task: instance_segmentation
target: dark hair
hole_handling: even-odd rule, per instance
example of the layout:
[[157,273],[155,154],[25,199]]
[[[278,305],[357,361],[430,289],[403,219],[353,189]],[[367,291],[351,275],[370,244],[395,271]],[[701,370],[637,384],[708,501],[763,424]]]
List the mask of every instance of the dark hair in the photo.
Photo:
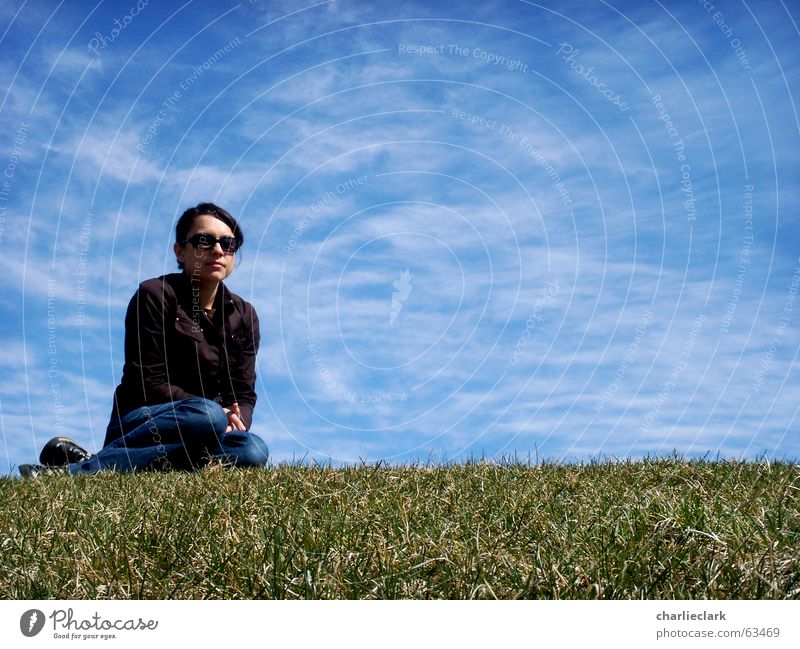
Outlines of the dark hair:
[[[244,235],[239,225],[234,217],[226,210],[212,203],[200,203],[194,207],[187,209],[181,216],[176,225],[176,243],[181,243],[186,240],[195,219],[200,216],[207,215],[212,216],[223,222],[231,229],[240,249],[244,241]],[[178,260],[178,266],[181,270],[184,268],[182,263]]]

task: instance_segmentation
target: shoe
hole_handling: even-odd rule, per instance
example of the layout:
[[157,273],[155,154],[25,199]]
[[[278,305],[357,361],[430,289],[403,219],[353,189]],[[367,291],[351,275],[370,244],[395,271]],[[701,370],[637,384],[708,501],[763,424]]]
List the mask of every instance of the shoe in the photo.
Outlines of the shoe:
[[54,474],[64,474],[67,472],[66,467],[51,467],[33,464],[21,464],[18,468],[21,476],[25,478],[35,478],[41,475]]
[[92,454],[81,447],[71,439],[63,437],[54,437],[45,445],[40,455],[40,464],[51,467],[62,467],[74,463],[83,461],[90,458]]

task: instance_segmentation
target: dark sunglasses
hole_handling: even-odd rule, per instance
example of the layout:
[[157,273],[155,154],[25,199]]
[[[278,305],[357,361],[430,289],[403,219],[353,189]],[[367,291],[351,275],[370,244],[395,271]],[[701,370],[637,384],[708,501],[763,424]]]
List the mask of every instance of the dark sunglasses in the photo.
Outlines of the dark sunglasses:
[[183,244],[190,243],[196,249],[202,251],[209,250],[219,243],[224,253],[234,253],[239,249],[239,244],[236,238],[227,236],[217,238],[210,234],[202,233],[198,233],[179,243]]

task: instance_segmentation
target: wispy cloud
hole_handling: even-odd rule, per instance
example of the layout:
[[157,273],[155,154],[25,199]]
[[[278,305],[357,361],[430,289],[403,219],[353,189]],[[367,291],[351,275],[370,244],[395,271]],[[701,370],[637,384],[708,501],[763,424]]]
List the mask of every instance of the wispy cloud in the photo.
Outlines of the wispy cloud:
[[[108,34],[115,15],[60,5],[55,14],[24,5],[1,43],[11,63],[0,70],[3,123],[8,125],[0,170],[7,183],[0,198],[1,236],[7,263],[1,329],[4,340],[0,468],[34,459],[58,415],[59,430],[94,448],[100,445],[122,362],[123,315],[141,280],[175,270],[172,248],[174,220],[190,204],[214,199],[241,218],[247,241],[229,286],[257,307],[263,325],[255,429],[270,444],[274,458],[423,460],[517,453],[567,459],[668,453],[798,457],[794,386],[799,342],[795,304],[800,268],[794,232],[799,191],[791,184],[798,142],[797,37],[785,8],[724,7],[727,33],[701,5],[567,3],[553,9],[526,2],[448,5],[410,2],[394,7],[339,0],[319,3],[243,3],[235,8],[194,8],[192,15],[151,5],[96,54],[86,47],[95,33]],[[19,5],[0,9],[10,22]]]

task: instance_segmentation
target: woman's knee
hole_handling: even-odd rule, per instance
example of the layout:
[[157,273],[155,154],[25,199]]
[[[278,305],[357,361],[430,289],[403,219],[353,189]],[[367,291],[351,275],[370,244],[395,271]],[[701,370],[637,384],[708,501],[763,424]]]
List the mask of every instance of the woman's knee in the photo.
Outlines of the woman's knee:
[[219,439],[224,435],[228,425],[227,415],[221,405],[211,400],[199,397],[192,397],[180,401],[175,404],[176,415],[179,411],[182,419],[189,419],[186,423],[194,429],[194,433],[201,436],[205,433],[212,434]]
[[262,466],[267,464],[269,460],[269,450],[264,440],[259,436],[251,434],[256,456],[256,463]]
[[[228,434],[237,437],[235,447],[226,449],[228,456],[233,458],[235,466],[245,467],[246,466],[263,467],[269,462],[269,451],[267,446],[262,438],[251,433],[242,432]],[[230,437],[229,441],[233,441]]]

